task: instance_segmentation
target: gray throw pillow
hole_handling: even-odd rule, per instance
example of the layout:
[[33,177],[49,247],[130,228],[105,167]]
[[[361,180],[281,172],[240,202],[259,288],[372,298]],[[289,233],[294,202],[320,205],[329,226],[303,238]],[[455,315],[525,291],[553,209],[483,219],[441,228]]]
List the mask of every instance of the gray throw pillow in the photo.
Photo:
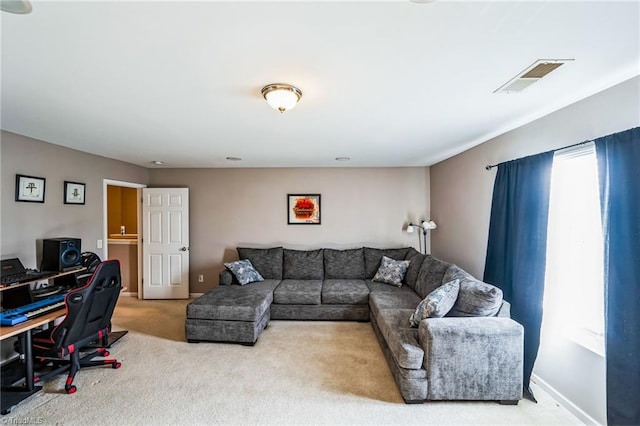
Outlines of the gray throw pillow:
[[420,322],[426,318],[441,318],[449,312],[455,303],[457,299],[460,287],[459,280],[456,279],[441,286],[432,291],[429,295],[420,302],[411,316],[409,321],[411,327],[418,327]]
[[383,256],[378,270],[373,278],[373,281],[384,283],[400,287],[402,286],[402,281],[411,262],[407,260],[401,260],[401,261],[392,259],[386,256]]
[[447,271],[443,278],[443,282],[447,282],[455,279],[460,279],[460,288],[457,301],[447,316],[452,317],[468,317],[495,316],[502,305],[503,297],[503,291],[492,285],[476,279],[471,275],[456,265],[452,265]]
[[239,259],[245,259],[249,260],[255,269],[266,279],[272,279],[281,280],[283,277],[283,247],[263,248],[256,248],[238,247],[237,250]]
[[254,282],[263,281],[264,279],[257,270],[255,270],[253,266],[249,260],[241,260],[224,264],[234,275],[238,281],[240,285],[245,285]]

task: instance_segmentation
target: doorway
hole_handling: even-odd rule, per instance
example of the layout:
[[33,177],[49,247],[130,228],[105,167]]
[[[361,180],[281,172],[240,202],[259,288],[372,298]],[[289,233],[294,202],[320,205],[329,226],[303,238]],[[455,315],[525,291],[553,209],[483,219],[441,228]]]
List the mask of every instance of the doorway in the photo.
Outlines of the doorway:
[[103,184],[104,203],[103,207],[104,211],[103,230],[105,244],[104,249],[105,259],[115,259],[120,260],[123,291],[121,295],[142,298],[142,256],[141,237],[142,233],[141,208],[141,189],[147,185],[104,179]]

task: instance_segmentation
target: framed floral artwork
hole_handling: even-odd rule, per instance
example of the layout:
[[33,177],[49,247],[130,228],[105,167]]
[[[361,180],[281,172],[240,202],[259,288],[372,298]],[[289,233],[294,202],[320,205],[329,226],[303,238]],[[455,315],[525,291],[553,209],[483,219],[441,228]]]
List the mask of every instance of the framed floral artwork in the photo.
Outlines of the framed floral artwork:
[[287,197],[288,224],[321,225],[321,194],[288,194]]
[[46,179],[38,177],[22,175],[16,174],[16,182],[15,201],[43,203],[45,202],[45,187]]

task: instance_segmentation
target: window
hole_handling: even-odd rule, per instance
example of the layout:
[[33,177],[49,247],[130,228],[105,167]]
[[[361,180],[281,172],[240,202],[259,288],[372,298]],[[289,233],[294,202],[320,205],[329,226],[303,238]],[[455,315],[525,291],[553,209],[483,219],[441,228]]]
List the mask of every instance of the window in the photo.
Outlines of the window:
[[545,287],[544,314],[549,321],[545,332],[552,334],[560,333],[595,352],[604,355],[604,298],[603,275],[603,247],[597,165],[594,144],[590,144],[556,152],[553,163],[551,185],[547,247],[547,261]]

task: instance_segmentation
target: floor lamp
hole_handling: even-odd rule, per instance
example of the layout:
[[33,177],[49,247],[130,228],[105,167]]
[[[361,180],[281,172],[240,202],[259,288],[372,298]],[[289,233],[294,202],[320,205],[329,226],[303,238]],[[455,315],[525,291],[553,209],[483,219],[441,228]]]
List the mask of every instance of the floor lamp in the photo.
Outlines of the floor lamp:
[[418,232],[419,244],[419,248],[421,253],[426,254],[427,245],[426,244],[426,236],[428,230],[432,230],[437,228],[437,224],[432,220],[424,221],[420,224],[415,224],[411,223],[407,226],[406,231],[407,233],[411,233],[415,232],[416,228],[423,230],[422,231],[422,240],[420,240],[420,235]]

